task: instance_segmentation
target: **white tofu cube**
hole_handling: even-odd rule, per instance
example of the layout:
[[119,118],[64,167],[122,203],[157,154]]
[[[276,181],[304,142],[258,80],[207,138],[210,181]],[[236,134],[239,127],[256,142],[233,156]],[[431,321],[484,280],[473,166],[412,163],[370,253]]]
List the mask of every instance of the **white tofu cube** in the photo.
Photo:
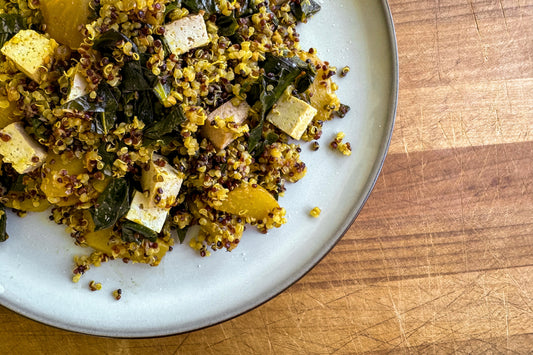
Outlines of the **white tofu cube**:
[[150,206],[150,198],[140,191],[135,191],[133,197],[129,211],[126,215],[126,219],[144,226],[158,233],[162,230],[168,214],[169,209],[166,209],[154,206]]
[[71,79],[71,86],[66,101],[67,102],[74,100],[78,98],[86,95],[89,93],[88,84],[85,78],[77,71],[76,71],[74,75]]
[[41,71],[50,67],[55,50],[58,46],[57,42],[42,35],[32,30],[21,30],[7,42],[2,47],[1,52],[8,58],[15,63],[16,67],[36,82],[41,82]]
[[247,119],[250,107],[244,100],[236,105],[230,100],[219,107],[209,114],[207,119],[201,130],[202,135],[210,140],[217,149],[223,149],[229,145],[234,140],[238,137],[238,134],[230,131],[225,127],[221,128],[212,124],[217,117],[224,120],[231,119],[235,124],[240,125]]
[[0,153],[3,157],[3,163],[11,163],[14,169],[20,174],[28,173],[40,167],[46,159],[47,155],[46,151],[36,141],[32,139],[24,129],[22,122],[12,123],[0,130]]
[[148,192],[149,206],[155,206],[168,209],[172,207],[175,203],[183,181],[183,175],[174,168],[166,159],[159,155],[153,154],[152,158],[142,173],[141,184],[144,191]]
[[267,116],[267,120],[293,138],[299,140],[307,128],[307,127],[317,113],[317,110],[313,107],[305,102],[291,95],[286,91],[276,103]]
[[190,15],[172,22],[164,26],[165,32],[164,36],[172,53],[176,55],[180,55],[189,51],[189,50],[207,45],[210,41],[206,28],[202,13],[197,15]]

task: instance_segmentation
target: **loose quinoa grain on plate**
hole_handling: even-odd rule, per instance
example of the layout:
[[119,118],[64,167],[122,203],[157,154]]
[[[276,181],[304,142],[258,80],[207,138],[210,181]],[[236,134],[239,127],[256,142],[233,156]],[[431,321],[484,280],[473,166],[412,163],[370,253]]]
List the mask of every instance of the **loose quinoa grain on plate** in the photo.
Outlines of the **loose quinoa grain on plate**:
[[[264,232],[285,223],[285,210],[276,200],[284,193],[287,182],[294,183],[304,177],[307,167],[300,159],[301,143],[315,141],[308,149],[318,150],[322,124],[336,116],[343,117],[349,108],[340,104],[332,78],[337,70],[318,57],[316,50],[300,48],[296,25],[311,18],[321,8],[314,0],[202,0],[78,0],[0,0],[0,182],[1,186],[0,241],[7,240],[5,208],[13,209],[20,217],[29,212],[50,211],[50,219],[65,226],[76,244],[93,248],[92,254],[75,258],[74,278],[75,282],[92,265],[117,258],[156,266],[177,241],[181,244],[191,226],[199,225],[199,231],[188,238],[188,244],[203,257],[218,249],[232,250],[237,246],[247,225]],[[340,132],[331,146],[348,156],[351,148]]]

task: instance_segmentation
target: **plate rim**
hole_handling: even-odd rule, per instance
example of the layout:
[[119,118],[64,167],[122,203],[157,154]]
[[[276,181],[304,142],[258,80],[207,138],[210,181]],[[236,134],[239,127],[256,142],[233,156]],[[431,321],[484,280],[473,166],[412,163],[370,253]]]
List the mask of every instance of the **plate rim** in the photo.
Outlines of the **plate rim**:
[[384,163],[386,159],[391,141],[397,113],[399,85],[399,67],[398,48],[395,28],[388,0],[381,0],[382,11],[387,25],[389,46],[391,50],[391,63],[392,79],[387,125],[384,130],[387,139],[383,141],[377,155],[381,158],[375,161],[371,170],[371,179],[365,184],[364,193],[359,207],[353,210],[351,214],[339,228],[340,232],[331,241],[324,250],[315,257],[310,259],[305,266],[296,272],[294,276],[288,278],[276,288],[274,292],[238,312],[232,314],[228,317],[221,317],[197,326],[187,330],[172,332],[153,332],[143,336],[127,335],[110,332],[106,334],[65,328],[57,324],[50,323],[40,317],[31,314],[11,304],[0,304],[3,307],[29,320],[54,328],[78,334],[118,339],[139,339],[168,337],[200,330],[232,320],[261,306],[275,298],[302,279],[326,257],[342,238],[355,221],[365,205],[380,175]]

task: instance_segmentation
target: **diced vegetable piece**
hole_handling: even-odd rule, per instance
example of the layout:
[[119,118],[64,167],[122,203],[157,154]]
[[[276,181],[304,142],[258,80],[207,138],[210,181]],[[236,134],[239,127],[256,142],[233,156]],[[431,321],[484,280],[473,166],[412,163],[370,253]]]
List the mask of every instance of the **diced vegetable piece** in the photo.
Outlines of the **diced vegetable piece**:
[[92,211],[92,219],[96,230],[106,229],[114,225],[118,219],[125,215],[128,211],[130,206],[129,188],[129,184],[127,180],[120,178],[113,178],[98,198]]
[[278,101],[277,101],[268,115],[267,118],[270,122],[293,138],[299,140],[317,112],[315,108],[303,101],[291,95],[286,91]]
[[198,14],[199,15],[191,15],[177,20],[165,25],[165,38],[172,53],[176,55],[180,55],[189,51],[189,50],[207,45],[210,41],[206,28],[205,22],[202,15]]
[[42,198],[27,198],[20,201],[18,195],[22,198],[26,195],[22,192],[14,192],[9,194],[9,199],[5,202],[5,206],[9,208],[13,208],[18,210],[30,212],[42,212],[50,207],[50,203],[46,199]]
[[215,208],[219,210],[236,215],[253,218],[257,220],[266,218],[273,209],[280,207],[276,200],[267,190],[260,186],[244,183],[228,193],[227,199],[221,202],[223,203]]
[[98,231],[88,233],[84,236],[86,244],[96,250],[100,251],[109,255],[113,255],[113,251],[111,247],[108,243],[110,238],[112,234],[112,227],[107,229],[103,229]]
[[225,126],[219,128],[216,124],[216,118],[228,121],[229,118],[235,125],[240,125],[247,119],[250,107],[244,100],[236,105],[230,100],[219,107],[209,114],[206,123],[202,127],[202,135],[210,140],[217,149],[224,149],[234,140],[238,138],[238,134],[232,131]]
[[64,206],[74,204],[78,199],[68,201],[62,198],[67,197],[71,197],[74,190],[66,185],[72,185],[72,179],[78,175],[86,172],[83,159],[78,159],[64,160],[62,156],[53,154],[49,154],[44,164],[43,175],[41,186],[41,189],[52,203],[58,203],[57,199],[61,198]]
[[48,68],[51,64],[54,52],[58,45],[55,40],[49,39],[33,30],[22,30],[2,46],[1,52],[8,58],[14,62],[18,69],[36,82],[40,83],[42,70]]
[[[88,233],[84,236],[86,244],[96,250],[116,258],[122,258],[126,257],[135,262],[146,262],[151,259],[143,254],[145,253],[130,253],[130,248],[126,247],[127,243],[114,244],[115,248],[109,244],[113,229],[109,228],[93,232]],[[154,255],[157,259],[156,264],[161,260],[169,249],[169,244],[160,238],[155,239],[159,249]]]
[[0,128],[3,128],[12,123],[21,120],[15,113],[17,106],[15,102],[8,101],[7,97],[3,96],[0,99]]
[[129,211],[126,215],[126,219],[144,226],[158,233],[160,232],[164,225],[168,214],[168,209],[161,208],[156,206],[150,206],[150,199],[146,195],[139,191],[135,191],[133,197]]
[[91,0],[40,0],[40,7],[46,26],[46,32],[58,42],[68,46],[72,49],[77,49],[83,41],[83,36],[80,31],[81,27],[87,23],[90,12],[89,4]]
[[15,122],[3,128],[0,132],[0,153],[3,157],[3,161],[6,163],[11,163],[14,169],[20,174],[24,174],[33,171],[42,165],[47,155],[45,150],[27,134],[21,122]]
[[143,170],[141,183],[144,191],[148,191],[148,196],[151,207],[157,206],[158,207],[167,209],[173,206],[179,193],[183,180],[182,176],[166,159],[159,155],[153,154],[152,159],[148,162],[147,167]]

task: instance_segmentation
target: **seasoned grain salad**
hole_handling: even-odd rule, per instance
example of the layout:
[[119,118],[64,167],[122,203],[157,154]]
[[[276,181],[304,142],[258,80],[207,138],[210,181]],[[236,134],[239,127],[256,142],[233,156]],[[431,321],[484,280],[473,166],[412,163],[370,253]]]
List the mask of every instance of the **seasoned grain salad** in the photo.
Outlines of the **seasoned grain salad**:
[[[203,257],[218,249],[232,250],[238,245],[246,227],[253,227],[264,233],[285,223],[285,209],[277,203],[288,183],[298,182],[306,173],[306,165],[300,158],[303,142],[309,142],[308,149],[317,151],[323,123],[336,116],[343,117],[350,108],[341,104],[335,93],[337,86],[332,80],[337,70],[318,57],[315,49],[300,48],[296,24],[307,22],[321,7],[312,0],[66,0],[0,0],[0,202],[0,241],[6,241],[6,207],[22,217],[28,212],[48,212],[55,223],[64,225],[76,244],[94,249],[92,254],[75,258],[74,282],[91,266],[113,259],[157,265],[178,240],[182,244],[190,227],[199,225],[198,232],[188,238],[188,244]],[[349,143],[342,143],[344,135],[340,132],[330,146],[347,156],[352,151]]]

